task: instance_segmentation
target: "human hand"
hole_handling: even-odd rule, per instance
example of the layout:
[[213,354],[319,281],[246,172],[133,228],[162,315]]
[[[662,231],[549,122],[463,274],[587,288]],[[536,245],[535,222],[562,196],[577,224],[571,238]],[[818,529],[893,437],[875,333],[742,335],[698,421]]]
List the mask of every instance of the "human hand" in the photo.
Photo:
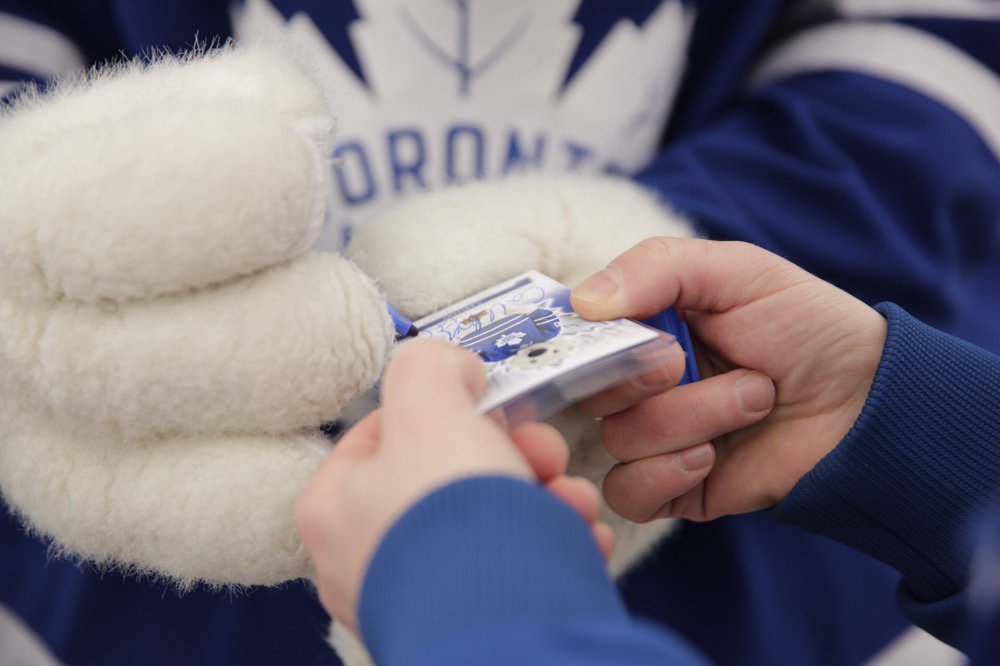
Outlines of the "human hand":
[[839,443],[860,414],[878,366],[886,334],[886,322],[876,311],[844,292],[771,253],[745,243],[652,237],[633,247],[573,291],[573,307],[584,318],[648,317],[672,305],[685,311],[689,327],[703,347],[702,381],[670,390],[603,419],[602,436],[611,454],[621,462],[606,477],[603,490],[607,503],[619,514],[640,522],[668,516],[703,520],[770,507],[781,501],[801,477]]
[[344,436],[300,499],[296,516],[301,538],[310,552],[318,575],[320,602],[340,622],[354,628],[356,606],[365,572],[383,536],[400,516],[430,492],[460,478],[484,475],[506,475],[527,480],[540,479],[550,491],[574,508],[588,523],[605,558],[609,556],[614,536],[607,525],[598,522],[599,496],[591,482],[565,476],[569,452],[563,439],[551,426],[536,423],[523,426],[509,436],[495,421],[479,413],[476,402],[486,383],[485,366],[469,352],[443,342],[420,340],[405,344],[389,363],[383,384],[382,407],[361,421]]
[[[345,255],[375,280],[396,308],[404,315],[414,320],[527,270],[535,269],[565,284],[575,284],[642,239],[659,235],[684,236],[694,233],[689,222],[665,206],[652,193],[626,178],[604,176],[532,174],[529,178],[512,176],[498,181],[470,183],[412,196],[367,220],[352,237]],[[683,371],[684,356],[678,345],[667,346],[653,369],[582,403],[580,409],[567,410],[553,421],[570,446],[570,469],[599,484],[615,462],[600,441],[600,423],[595,419],[673,387]],[[665,521],[641,526],[602,508],[604,519],[612,523],[618,540],[608,568],[616,577],[635,565],[672,526]]]

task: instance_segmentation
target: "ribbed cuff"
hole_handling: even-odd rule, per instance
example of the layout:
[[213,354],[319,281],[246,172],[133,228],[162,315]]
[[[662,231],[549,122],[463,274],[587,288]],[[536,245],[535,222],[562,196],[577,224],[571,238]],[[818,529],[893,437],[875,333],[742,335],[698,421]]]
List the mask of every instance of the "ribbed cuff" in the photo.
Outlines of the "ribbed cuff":
[[901,602],[912,618],[920,613],[915,607],[939,602],[951,609],[948,597],[962,591],[968,576],[975,532],[1000,491],[1000,358],[925,325],[891,303],[875,308],[889,320],[887,340],[871,391],[856,423],[840,444],[797,484],[774,512],[780,520],[838,540],[879,559],[902,572]]
[[410,660],[457,633],[508,623],[585,618],[616,620],[627,615],[618,593],[608,576],[587,525],[577,514],[542,488],[510,477],[477,477],[454,482],[428,495],[396,522],[380,544],[365,576],[358,610],[361,632],[377,663],[388,666]]

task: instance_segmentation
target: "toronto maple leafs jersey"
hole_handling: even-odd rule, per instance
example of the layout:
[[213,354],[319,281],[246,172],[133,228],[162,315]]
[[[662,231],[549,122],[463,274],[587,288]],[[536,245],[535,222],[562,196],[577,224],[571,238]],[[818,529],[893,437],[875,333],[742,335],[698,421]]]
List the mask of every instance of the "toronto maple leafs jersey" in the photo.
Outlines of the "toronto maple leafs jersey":
[[[711,238],[755,241],[870,302],[894,300],[928,323],[1000,352],[1000,48],[1000,3],[992,0],[615,0],[175,0],[0,0],[0,95],[99,61],[161,48],[180,49],[212,38],[289,36],[312,53],[334,95],[340,130],[333,181],[339,216],[321,242],[335,249],[371,214],[422,188],[516,173],[606,172],[630,175],[657,192]],[[686,526],[622,583],[629,605],[636,613],[670,624],[720,663],[859,663],[881,649],[905,627],[891,599],[896,575],[853,552],[756,515]],[[108,575],[104,580],[61,562],[44,563],[44,549],[4,521],[0,526],[0,596],[63,660],[73,663],[132,663],[138,650],[144,663],[300,663],[332,659],[321,640],[315,605],[297,585],[234,599],[205,592],[164,600],[161,587]]]
[[460,341],[463,346],[477,354],[484,362],[497,362],[513,356],[523,348],[552,339],[559,334],[561,326],[559,316],[549,309],[537,308],[528,313],[514,313],[496,320],[462,337]]

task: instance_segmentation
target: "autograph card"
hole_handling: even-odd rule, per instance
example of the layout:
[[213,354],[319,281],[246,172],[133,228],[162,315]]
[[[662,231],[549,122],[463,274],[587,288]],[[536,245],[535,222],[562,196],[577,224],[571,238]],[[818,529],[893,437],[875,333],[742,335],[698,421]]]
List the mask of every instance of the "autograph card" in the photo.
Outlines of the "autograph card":
[[642,372],[650,366],[645,361],[662,345],[670,344],[671,340],[650,327],[625,319],[602,322],[587,322],[574,313],[570,304],[570,288],[538,272],[530,271],[415,322],[421,336],[440,339],[460,344],[480,356],[486,362],[489,382],[479,406],[485,413],[503,407],[510,425],[533,419],[545,418],[569,404]]

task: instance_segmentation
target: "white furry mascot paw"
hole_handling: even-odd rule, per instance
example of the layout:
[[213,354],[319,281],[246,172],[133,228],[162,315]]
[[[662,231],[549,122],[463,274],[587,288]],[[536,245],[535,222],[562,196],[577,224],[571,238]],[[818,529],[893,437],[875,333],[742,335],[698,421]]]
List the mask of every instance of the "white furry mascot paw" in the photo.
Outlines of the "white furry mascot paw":
[[322,91],[289,60],[263,48],[227,48],[194,57],[128,64],[66,83],[48,95],[28,94],[0,118],[0,182],[5,183],[0,218],[0,484],[4,497],[35,531],[53,538],[58,547],[97,562],[165,575],[183,584],[197,580],[218,584],[272,584],[309,575],[307,556],[297,537],[293,517],[296,498],[328,451],[328,440],[315,428],[334,418],[377,379],[393,336],[391,320],[377,288],[353,264],[336,255],[307,252],[324,219],[334,125]]
[[[658,202],[655,196],[628,180],[598,176],[547,176],[537,175],[487,183],[476,183],[415,197],[368,222],[353,238],[346,255],[376,280],[403,313],[416,318],[524,271],[534,268],[568,285],[574,285],[641,240],[656,236],[690,236],[692,226]],[[597,421],[571,409],[552,420],[572,446],[571,473],[585,476],[599,485],[614,462],[601,443]],[[618,576],[638,561],[675,523],[666,520],[640,526],[620,518],[604,507],[601,517],[614,527],[618,538],[609,568]]]
[[[94,561],[166,576],[181,583],[270,584],[310,575],[307,556],[294,531],[294,503],[331,446],[317,427],[339,416],[378,377],[395,333],[380,287],[406,315],[419,316],[530,268],[573,285],[643,237],[689,234],[690,228],[639,187],[624,180],[599,177],[529,177],[457,187],[413,198],[361,227],[347,256],[307,252],[324,220],[334,126],[324,94],[295,64],[265,47],[223,49],[194,57],[131,64],[66,83],[51,93],[26,95],[0,117],[0,182],[6,184],[0,218],[0,490],[34,530],[53,539],[59,548]],[[571,470],[599,482],[613,462],[600,444],[595,420],[571,413],[556,420],[575,451]],[[604,512],[619,533],[612,571],[622,573],[671,528],[668,522],[636,526]]]
[[[575,285],[629,247],[650,236],[691,236],[691,226],[634,183],[618,178],[594,176],[535,176],[485,183],[476,183],[414,197],[369,221],[353,238],[346,255],[376,280],[403,314],[417,318],[529,269],[536,269],[566,284]],[[616,461],[608,454],[600,440],[598,420],[570,409],[552,420],[571,447],[570,473],[587,477],[598,485]],[[663,520],[638,526],[603,507],[600,516],[616,530],[616,545],[609,565],[612,575],[622,576],[672,530],[677,521]],[[371,663],[363,646],[349,631],[335,625],[331,641],[347,664],[361,666]]]

